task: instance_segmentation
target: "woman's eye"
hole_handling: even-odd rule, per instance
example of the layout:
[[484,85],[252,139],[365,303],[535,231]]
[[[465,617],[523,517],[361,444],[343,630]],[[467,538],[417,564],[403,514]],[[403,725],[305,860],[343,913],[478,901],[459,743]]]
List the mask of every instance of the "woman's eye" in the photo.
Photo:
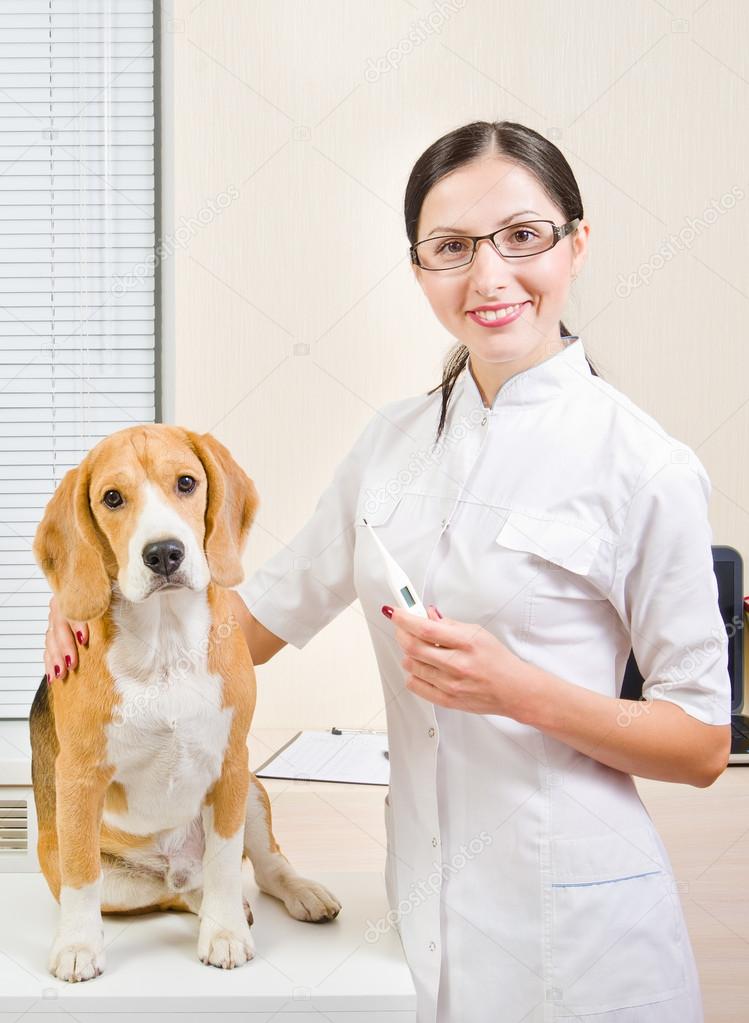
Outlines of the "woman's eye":
[[123,504],[123,499],[121,494],[119,491],[112,489],[104,493],[103,502],[108,508],[115,508]]
[[196,480],[192,477],[188,475],[183,475],[178,478],[178,490],[183,493],[191,493],[195,488],[196,484]]
[[465,249],[465,243],[459,239],[452,239],[445,242],[438,248],[438,254],[446,250],[449,254],[454,255],[459,254],[464,247]]

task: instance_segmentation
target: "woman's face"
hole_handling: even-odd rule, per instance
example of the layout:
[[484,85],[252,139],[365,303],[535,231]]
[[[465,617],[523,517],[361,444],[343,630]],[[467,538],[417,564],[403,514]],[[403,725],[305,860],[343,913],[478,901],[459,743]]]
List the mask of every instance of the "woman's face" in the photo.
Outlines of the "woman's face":
[[[499,363],[532,358],[535,352],[549,351],[549,343],[559,347],[559,325],[573,275],[578,273],[584,261],[589,227],[583,220],[575,233],[567,236],[546,252],[523,258],[503,259],[489,240],[479,242],[472,264],[461,268],[430,272],[414,265],[414,272],[437,318],[457,340],[468,348],[474,363]],[[431,188],[422,204],[416,241],[453,231],[468,235],[483,235],[499,228],[509,216],[525,210],[508,223],[520,223],[535,219],[550,219],[558,226],[567,219],[546,195],[534,175],[497,155],[480,158],[447,175]],[[518,317],[505,325],[482,325],[477,308],[499,303],[524,303]]]

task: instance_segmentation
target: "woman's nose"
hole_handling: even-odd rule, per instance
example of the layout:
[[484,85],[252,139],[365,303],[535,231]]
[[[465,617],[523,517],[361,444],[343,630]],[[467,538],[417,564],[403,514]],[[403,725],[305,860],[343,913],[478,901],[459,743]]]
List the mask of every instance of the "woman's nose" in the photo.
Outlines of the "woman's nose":
[[482,239],[477,245],[474,257],[469,269],[469,273],[474,289],[483,294],[489,294],[495,291],[498,286],[504,286],[509,280],[511,275],[507,263],[499,253],[490,239]]

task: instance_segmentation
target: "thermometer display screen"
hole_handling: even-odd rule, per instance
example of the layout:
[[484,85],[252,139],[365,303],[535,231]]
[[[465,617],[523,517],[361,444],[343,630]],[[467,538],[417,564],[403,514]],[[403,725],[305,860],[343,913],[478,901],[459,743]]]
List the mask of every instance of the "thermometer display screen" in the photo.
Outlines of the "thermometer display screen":
[[409,608],[415,605],[415,601],[408,587],[402,587],[400,591],[406,601],[407,605]]

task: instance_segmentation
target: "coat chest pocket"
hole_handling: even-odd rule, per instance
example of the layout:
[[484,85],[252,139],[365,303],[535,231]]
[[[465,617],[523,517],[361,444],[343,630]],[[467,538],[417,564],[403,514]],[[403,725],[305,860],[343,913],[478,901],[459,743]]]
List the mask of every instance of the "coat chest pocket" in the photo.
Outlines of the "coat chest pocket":
[[588,532],[583,527],[550,518],[546,519],[511,509],[496,538],[496,542],[502,546],[515,550],[529,553],[558,567],[583,575],[589,571],[601,541],[599,537]]
[[652,836],[645,827],[616,833],[552,840],[553,879],[551,889],[552,917],[552,983],[559,1016],[601,1012],[665,1000],[676,996],[686,987],[685,954],[682,941],[682,921],[673,875],[665,869]]
[[403,498],[403,493],[378,495],[365,493],[360,496],[357,504],[355,524],[357,528],[365,528],[364,519],[372,526],[381,526],[386,524]]
[[377,577],[382,582],[381,557],[369,532],[369,526],[391,554],[391,530],[396,510],[402,499],[402,495],[388,496],[380,500],[373,497],[360,497],[357,505],[354,523],[354,576],[358,595],[361,599],[373,577]]
[[452,505],[450,498],[421,493],[413,490],[403,490],[391,495],[367,489],[361,494],[357,503],[354,534],[354,561],[355,581],[360,599],[370,593],[375,601],[379,600],[377,611],[383,602],[392,603],[392,595],[388,587],[383,559],[372,534],[378,538],[386,550],[409,577],[417,591],[423,580],[429,555],[439,535],[441,517],[447,515]]
[[507,552],[515,552],[509,556],[529,575],[529,588],[534,598],[564,598],[595,599],[601,597],[601,581],[605,577],[610,559],[606,555],[614,551],[607,535],[593,526],[572,523],[511,509],[495,538],[495,543]]
[[415,489],[406,489],[390,494],[383,492],[384,489],[365,488],[360,495],[357,503],[355,525],[365,530],[364,519],[373,527],[387,526],[398,509],[408,522],[409,544],[414,537],[433,537],[439,530],[441,523],[454,507],[454,498],[448,495],[430,493]]
[[418,588],[418,544],[410,543],[403,524],[410,522],[412,495],[400,493],[377,500],[366,498],[359,501],[355,518],[353,572],[355,589],[367,620],[382,631],[385,621],[380,611],[383,604],[395,605],[396,600],[378,540],[385,550],[407,574],[412,582],[414,589]]

